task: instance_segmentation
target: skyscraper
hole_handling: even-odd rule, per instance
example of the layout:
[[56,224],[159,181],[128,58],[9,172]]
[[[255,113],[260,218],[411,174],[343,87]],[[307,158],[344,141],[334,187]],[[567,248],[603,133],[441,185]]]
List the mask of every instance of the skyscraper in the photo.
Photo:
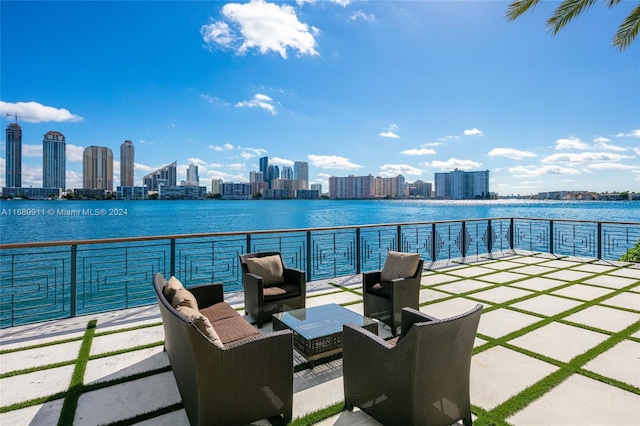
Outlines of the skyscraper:
[[134,148],[133,144],[130,140],[126,140],[121,144],[120,149],[120,186],[125,187],[130,187],[134,186]]
[[198,186],[199,184],[198,166],[194,164],[190,164],[186,172],[186,183],[187,185]]
[[111,149],[104,147],[90,146],[84,150],[83,157],[83,189],[100,189],[109,191],[113,191],[113,154]]
[[296,161],[294,164],[294,179],[298,180],[300,181],[299,186],[302,189],[307,189],[309,180],[308,171],[308,163],[306,162]]
[[177,182],[177,162],[174,162],[143,177],[143,185],[147,186],[148,191],[158,191],[160,186],[176,186]]
[[64,192],[66,188],[66,143],[65,136],[61,133],[57,131],[48,131],[43,137],[43,188],[61,188]]
[[446,173],[434,173],[435,183],[436,197],[455,199],[482,199],[489,198],[489,170],[485,171],[478,171],[466,172],[456,169],[454,171]]
[[6,129],[6,174],[5,187],[21,187],[21,172],[22,150],[22,131],[20,125],[16,123],[10,123]]
[[283,166],[281,171],[280,178],[283,179],[293,180],[294,179],[294,175],[293,170],[290,166]]

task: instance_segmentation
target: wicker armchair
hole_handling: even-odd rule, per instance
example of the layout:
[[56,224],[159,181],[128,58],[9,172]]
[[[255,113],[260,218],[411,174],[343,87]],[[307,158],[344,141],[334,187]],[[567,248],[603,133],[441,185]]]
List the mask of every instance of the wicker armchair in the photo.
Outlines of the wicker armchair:
[[471,311],[451,318],[439,320],[409,308],[402,310],[402,331],[396,344],[386,341],[362,328],[347,323],[343,329],[343,378],[346,409],[351,409],[356,406],[384,425],[450,425],[462,419],[465,426],[471,426],[472,422],[469,392],[469,377],[472,351],[483,305],[477,305]]
[[401,313],[403,308],[408,307],[415,309],[419,309],[419,297],[420,285],[424,262],[417,254],[394,252],[390,251],[388,255],[382,270],[363,273],[363,295],[364,315],[370,317],[378,319],[390,327],[395,336],[401,321]]
[[[193,322],[187,320],[172,307],[163,294],[163,288],[166,282],[162,274],[155,274],[154,285],[165,333],[164,349],[168,356],[189,422],[193,425],[242,425],[282,414],[284,422],[291,421],[293,402],[293,339],[290,331],[279,331],[263,335],[259,334],[220,347],[206,337]],[[195,297],[200,308],[204,310],[223,301],[223,290],[222,283],[192,287],[188,289]]]
[[257,327],[261,329],[263,322],[270,321],[273,313],[297,309],[305,307],[306,299],[306,276],[304,271],[286,267],[279,252],[258,252],[239,255],[242,271],[242,278],[244,293],[245,311],[255,319]]

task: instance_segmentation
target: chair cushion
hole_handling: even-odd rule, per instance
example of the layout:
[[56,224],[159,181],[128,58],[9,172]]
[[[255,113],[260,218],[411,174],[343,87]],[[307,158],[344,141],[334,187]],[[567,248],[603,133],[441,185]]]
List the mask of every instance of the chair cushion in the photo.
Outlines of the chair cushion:
[[224,345],[253,336],[261,334],[250,323],[238,315],[234,316],[236,317],[222,319],[213,323],[212,324]]
[[186,289],[182,288],[175,292],[174,296],[171,303],[174,309],[176,309],[180,306],[184,307],[188,307],[195,310],[199,309],[196,299],[191,292]]
[[175,276],[171,276],[171,277],[166,283],[163,289],[163,294],[167,301],[171,303],[176,291],[183,288],[182,284]]
[[263,296],[265,300],[270,300],[282,298],[286,298],[296,296],[300,294],[300,287],[290,284],[280,284],[264,288],[263,292]]
[[268,255],[270,256],[246,258],[245,261],[249,273],[262,277],[263,282],[263,286],[270,286],[280,284],[284,282],[284,274],[282,262],[279,255]]
[[199,310],[204,315],[213,323],[222,319],[236,317],[240,314],[228,304],[225,302],[220,302],[211,306]]
[[185,306],[179,306],[176,310],[179,314],[183,316],[187,321],[192,323],[210,340],[218,347],[222,347],[223,344],[220,338],[216,332],[208,318],[196,310]]
[[414,276],[420,260],[420,253],[409,253],[389,251],[383,268],[381,272],[381,281],[391,281],[398,278],[405,278]]

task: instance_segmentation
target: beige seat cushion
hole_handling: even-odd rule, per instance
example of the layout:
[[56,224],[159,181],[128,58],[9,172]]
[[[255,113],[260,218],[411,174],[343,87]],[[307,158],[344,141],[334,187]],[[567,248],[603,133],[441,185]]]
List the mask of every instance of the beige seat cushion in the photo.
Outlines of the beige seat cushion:
[[270,286],[280,284],[284,282],[284,274],[282,262],[279,255],[268,255],[270,256],[246,258],[245,261],[249,273],[262,277],[264,287],[265,286]]
[[215,328],[223,344],[227,344],[260,334],[251,324],[238,315],[235,317],[222,319],[211,324],[215,327]]
[[179,314],[183,316],[187,321],[192,323],[210,340],[217,346],[221,348],[223,347],[223,343],[207,317],[202,314],[198,311],[185,306],[179,306],[176,310]]
[[196,298],[195,298],[191,292],[183,288],[176,291],[173,298],[171,303],[174,309],[176,309],[181,306],[184,307],[188,307],[195,310],[199,310]]
[[239,317],[239,313],[228,304],[224,302],[220,302],[205,308],[200,309],[200,312],[204,315],[213,323],[222,319],[235,317]]
[[383,268],[381,272],[381,281],[386,282],[399,278],[405,278],[414,276],[416,272],[420,259],[420,253],[409,253],[389,251]]
[[163,294],[167,301],[171,303],[176,291],[183,288],[182,284],[175,276],[171,276],[171,277],[166,283],[163,289]]

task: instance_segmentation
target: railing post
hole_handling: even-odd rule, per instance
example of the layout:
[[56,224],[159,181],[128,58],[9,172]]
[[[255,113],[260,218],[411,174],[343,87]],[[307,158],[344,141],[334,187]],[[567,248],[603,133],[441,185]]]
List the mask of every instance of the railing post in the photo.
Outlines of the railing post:
[[514,227],[515,225],[514,218],[510,218],[509,240],[510,249],[513,250],[514,250],[514,236],[515,232]]
[[361,262],[362,258],[361,253],[361,240],[360,242],[361,234],[361,228],[357,227],[356,230],[356,274],[360,274],[361,272]]
[[71,259],[70,288],[70,317],[75,317],[77,313],[77,245],[71,245]]
[[602,258],[602,223],[598,221],[597,226],[597,257],[600,261]]
[[553,220],[550,220],[549,233],[549,250],[550,254],[553,254],[554,252],[554,233]]
[[436,222],[432,223],[432,239],[431,243],[432,253],[432,262],[436,262],[437,258],[436,249]]
[[402,234],[401,225],[398,225],[397,228],[397,251],[403,251],[401,243]]
[[466,222],[462,220],[461,225],[461,245],[462,243],[461,251],[463,260],[466,256]]
[[252,252],[251,247],[251,234],[247,234],[246,239],[246,249],[245,253],[250,253]]
[[487,249],[489,254],[493,253],[492,252],[493,233],[492,230],[492,223],[491,219],[488,220],[487,231],[488,236],[487,241]]
[[174,237],[170,241],[170,275],[175,277],[176,273],[176,242]]
[[312,248],[311,231],[307,231],[306,234],[306,278],[307,282],[312,281]]

